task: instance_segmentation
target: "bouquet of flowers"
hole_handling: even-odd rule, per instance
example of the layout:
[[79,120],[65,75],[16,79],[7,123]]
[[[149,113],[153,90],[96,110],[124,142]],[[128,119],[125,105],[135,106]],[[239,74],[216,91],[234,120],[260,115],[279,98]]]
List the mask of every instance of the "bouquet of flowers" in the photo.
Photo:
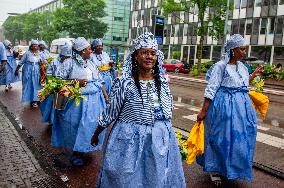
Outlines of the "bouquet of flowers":
[[183,137],[181,133],[182,132],[177,131],[176,133],[176,137],[178,141],[179,148],[181,155],[183,161],[187,159],[187,142]]
[[75,100],[75,105],[79,105],[81,100],[86,98],[81,94],[83,87],[80,87],[79,81],[73,81],[60,79],[55,77],[49,76],[48,78],[48,82],[45,84],[44,85],[43,89],[41,89],[38,93],[39,100],[42,102],[42,101],[46,99],[49,95],[58,93],[61,95],[65,97],[69,97],[69,100]]
[[98,66],[99,71],[106,71],[111,69],[112,67],[108,64],[104,64],[106,65]]

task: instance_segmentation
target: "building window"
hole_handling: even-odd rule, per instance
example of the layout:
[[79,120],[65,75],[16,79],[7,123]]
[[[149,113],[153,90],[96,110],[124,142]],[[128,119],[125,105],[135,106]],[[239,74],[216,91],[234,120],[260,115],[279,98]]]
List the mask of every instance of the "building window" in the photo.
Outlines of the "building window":
[[263,6],[269,6],[269,0],[263,0]]
[[241,19],[240,22],[239,30],[239,34],[244,35],[245,27],[245,19]]
[[239,9],[240,7],[240,0],[234,0],[235,9]]
[[267,18],[262,18],[260,32],[260,34],[266,34],[267,22]]
[[259,25],[260,21],[259,18],[257,18],[253,20],[253,29],[252,34],[254,35],[258,35],[259,33]]
[[116,41],[122,41],[122,37],[119,37],[113,36],[113,40]]
[[239,20],[232,20],[232,26],[231,24],[232,29],[233,30],[231,30],[233,34],[237,34],[238,32],[238,24]]
[[114,17],[114,21],[123,21],[123,17]]
[[254,4],[254,0],[247,0],[247,2],[248,8],[252,8]]
[[255,6],[257,7],[261,7],[262,5],[262,0],[255,0]]
[[188,34],[188,25],[184,25],[184,29],[183,36],[187,36]]
[[269,26],[268,31],[269,34],[274,34],[275,30],[275,18],[270,18]]
[[246,8],[247,6],[247,0],[242,0],[242,3],[241,8]]
[[282,34],[284,29],[284,23],[283,25],[284,19],[283,15],[282,17],[278,17],[277,19],[276,30],[276,34]]
[[250,18],[248,21],[247,19],[246,26],[246,35],[251,35],[252,33],[252,21]]
[[171,27],[171,37],[174,37],[175,35],[175,26],[173,24]]

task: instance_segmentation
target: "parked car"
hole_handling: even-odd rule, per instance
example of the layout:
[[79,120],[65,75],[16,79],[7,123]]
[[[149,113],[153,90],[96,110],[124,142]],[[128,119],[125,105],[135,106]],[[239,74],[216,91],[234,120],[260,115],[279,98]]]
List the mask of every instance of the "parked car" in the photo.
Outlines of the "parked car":
[[20,53],[19,54],[18,59],[20,60],[25,52],[29,50],[29,46],[17,45],[18,46],[14,46],[15,53],[16,52]]
[[56,39],[51,42],[50,50],[50,54],[51,52],[52,56],[55,56],[60,53],[61,49],[66,43],[72,45],[72,40],[73,42],[74,38],[58,38],[60,39]]
[[175,59],[166,59],[164,62],[163,66],[166,70],[166,71],[170,72],[181,73],[189,73],[189,66],[187,64]]

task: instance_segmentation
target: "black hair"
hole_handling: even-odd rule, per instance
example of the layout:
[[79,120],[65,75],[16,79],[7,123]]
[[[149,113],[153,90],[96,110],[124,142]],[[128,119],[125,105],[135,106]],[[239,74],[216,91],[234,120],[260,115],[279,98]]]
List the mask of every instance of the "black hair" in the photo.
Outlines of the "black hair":
[[230,60],[233,59],[234,55],[233,49],[230,49]]
[[[132,76],[134,79],[135,84],[138,90],[140,96],[142,100],[142,104],[143,102],[143,100],[141,92],[141,88],[139,80],[139,73],[140,69],[138,64],[136,60],[137,50],[132,54]],[[157,59],[155,64],[153,68],[153,73],[155,84],[156,89],[157,89],[159,101],[160,101],[161,85],[160,72],[158,59]]]

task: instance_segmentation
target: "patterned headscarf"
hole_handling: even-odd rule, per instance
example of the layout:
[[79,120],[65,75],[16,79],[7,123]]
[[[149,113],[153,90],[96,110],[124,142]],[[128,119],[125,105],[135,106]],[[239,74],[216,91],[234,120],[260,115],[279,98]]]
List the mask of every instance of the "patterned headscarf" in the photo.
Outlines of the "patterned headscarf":
[[235,34],[231,36],[226,42],[224,46],[224,53],[222,55],[221,59],[226,62],[229,62],[230,58],[230,50],[236,48],[241,47],[239,46],[244,46],[245,44],[246,43],[244,38],[239,34]]
[[123,65],[123,76],[127,77],[131,77],[132,73],[132,54],[136,51],[142,48],[150,48],[155,50],[156,52],[158,63],[159,63],[160,75],[163,76],[165,72],[164,68],[162,67],[164,59],[164,55],[162,51],[158,50],[158,47],[157,40],[155,39],[153,34],[149,32],[146,32],[133,41],[133,46]]
[[66,43],[62,48],[60,52],[60,55],[70,57],[72,56],[72,46]]
[[8,40],[4,40],[3,43],[6,48],[13,46],[12,45],[12,43]]
[[98,38],[96,39],[92,42],[92,46],[95,47],[99,45],[103,46],[101,45],[103,45],[102,39]]
[[39,45],[43,45],[45,48],[49,48],[48,47],[44,41],[42,39],[40,42],[39,40]]
[[83,37],[79,37],[75,39],[73,43],[73,48],[77,51],[79,52],[90,46],[90,43]]

